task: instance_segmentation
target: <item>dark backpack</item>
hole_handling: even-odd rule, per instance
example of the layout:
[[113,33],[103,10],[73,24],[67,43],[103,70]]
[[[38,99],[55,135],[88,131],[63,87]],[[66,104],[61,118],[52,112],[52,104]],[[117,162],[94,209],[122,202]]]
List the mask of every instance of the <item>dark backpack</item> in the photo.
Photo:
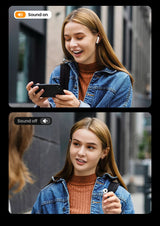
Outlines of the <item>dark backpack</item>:
[[111,191],[115,193],[119,185],[119,183],[115,182],[111,182],[108,187],[108,192],[110,192]]
[[60,84],[64,90],[65,89],[68,90],[68,86],[70,73],[70,68],[68,64],[63,63],[63,64],[60,65]]

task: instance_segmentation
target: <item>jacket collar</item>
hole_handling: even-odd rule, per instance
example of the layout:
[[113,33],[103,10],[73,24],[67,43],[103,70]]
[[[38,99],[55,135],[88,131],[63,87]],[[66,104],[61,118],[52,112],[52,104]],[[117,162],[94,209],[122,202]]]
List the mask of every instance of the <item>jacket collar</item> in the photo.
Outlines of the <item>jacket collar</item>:
[[104,178],[104,180],[107,176],[108,177],[113,180],[118,178],[116,177],[118,176],[112,176],[108,173],[106,173],[100,178]]
[[[109,174],[110,173],[105,173],[102,177],[98,177],[96,178],[101,180],[102,179],[103,180],[109,177],[112,181],[113,180],[117,179],[117,176],[114,177]],[[66,181],[62,178],[61,178],[57,180],[52,176],[53,183],[54,181],[56,183]]]
[[66,181],[62,178],[61,178],[57,180],[52,176],[52,181],[56,183],[59,182]]
[[104,72],[108,74],[113,74],[118,70],[114,69],[110,69],[106,67],[106,68],[98,72]]

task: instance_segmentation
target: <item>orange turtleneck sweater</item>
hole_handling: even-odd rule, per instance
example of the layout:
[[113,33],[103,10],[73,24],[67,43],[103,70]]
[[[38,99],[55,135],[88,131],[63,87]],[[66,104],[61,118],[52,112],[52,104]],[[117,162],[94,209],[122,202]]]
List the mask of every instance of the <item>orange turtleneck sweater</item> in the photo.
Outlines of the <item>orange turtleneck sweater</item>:
[[96,179],[96,174],[92,174],[94,175],[84,176],[77,176],[73,175],[73,176],[69,182],[68,181],[67,186],[69,193],[70,210],[70,214],[89,214],[90,212],[91,199],[92,193]]
[[100,65],[95,62],[94,63],[88,64],[80,64],[80,63],[78,64],[79,70],[79,99],[83,101],[85,97],[88,86],[91,80],[94,73],[95,72],[103,69],[105,67]]

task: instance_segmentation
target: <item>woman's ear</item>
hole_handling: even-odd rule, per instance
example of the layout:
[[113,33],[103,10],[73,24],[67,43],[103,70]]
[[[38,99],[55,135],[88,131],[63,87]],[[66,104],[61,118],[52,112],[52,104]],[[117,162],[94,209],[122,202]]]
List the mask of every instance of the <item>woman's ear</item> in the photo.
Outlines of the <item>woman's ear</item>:
[[103,150],[102,154],[101,159],[104,159],[108,154],[110,150],[110,147],[107,147],[107,148]]

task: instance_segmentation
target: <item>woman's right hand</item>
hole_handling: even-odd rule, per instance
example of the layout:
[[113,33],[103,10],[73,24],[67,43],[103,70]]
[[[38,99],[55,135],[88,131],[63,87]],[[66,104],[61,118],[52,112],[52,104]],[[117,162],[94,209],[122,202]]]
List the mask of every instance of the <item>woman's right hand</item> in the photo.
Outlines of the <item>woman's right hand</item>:
[[38,85],[32,88],[33,83],[34,85],[33,81],[32,81],[28,83],[26,87],[26,88],[28,92],[29,99],[35,104],[41,107],[50,107],[50,105],[47,97],[41,97],[42,93],[43,95],[44,90],[42,88],[36,95],[35,91],[36,93],[36,89],[37,91],[39,87],[38,86]]

